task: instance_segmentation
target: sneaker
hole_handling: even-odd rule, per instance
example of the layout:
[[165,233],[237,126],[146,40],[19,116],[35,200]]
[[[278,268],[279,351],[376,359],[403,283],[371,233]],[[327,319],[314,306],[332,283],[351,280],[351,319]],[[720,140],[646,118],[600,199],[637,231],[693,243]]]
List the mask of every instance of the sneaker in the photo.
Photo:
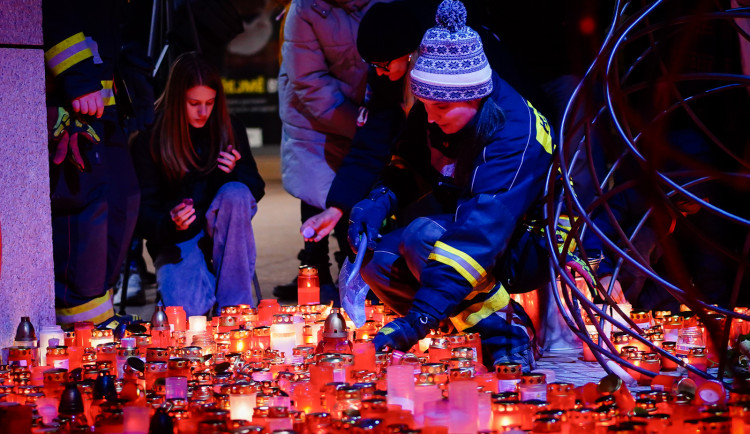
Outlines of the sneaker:
[[277,286],[273,288],[273,294],[277,299],[286,301],[297,300],[298,287],[297,278],[296,276],[291,283]]
[[[127,293],[127,304],[131,306],[142,306],[147,303],[146,294],[142,284],[140,275],[136,272],[132,272],[128,278]],[[114,288],[113,304],[121,304],[122,293],[121,289],[124,275],[121,274]]]

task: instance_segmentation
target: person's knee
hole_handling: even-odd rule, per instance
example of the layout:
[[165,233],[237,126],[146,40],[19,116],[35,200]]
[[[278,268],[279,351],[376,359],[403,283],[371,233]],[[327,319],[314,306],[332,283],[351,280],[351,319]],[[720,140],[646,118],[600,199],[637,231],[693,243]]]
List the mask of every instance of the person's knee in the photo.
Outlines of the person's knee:
[[249,206],[254,209],[257,205],[256,200],[249,189],[245,184],[238,182],[230,182],[223,185],[218,191],[217,196],[221,198],[222,206],[226,207],[227,205],[232,206],[236,205]]
[[404,231],[399,251],[404,257],[412,273],[417,277],[421,274],[421,270],[426,262],[435,244],[445,232],[445,227],[437,221],[428,217],[420,217],[411,222]]
[[409,224],[405,230],[403,236],[403,243],[406,245],[422,245],[433,246],[435,243],[446,231],[445,227],[435,220],[428,217],[419,217]]

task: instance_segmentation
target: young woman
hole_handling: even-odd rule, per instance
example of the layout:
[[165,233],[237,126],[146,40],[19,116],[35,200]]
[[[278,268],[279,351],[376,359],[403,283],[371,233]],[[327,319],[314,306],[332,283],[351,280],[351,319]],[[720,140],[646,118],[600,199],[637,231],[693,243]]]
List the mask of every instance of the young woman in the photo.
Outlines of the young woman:
[[180,56],[172,66],[165,90],[156,103],[157,118],[152,130],[138,137],[133,147],[133,158],[141,188],[142,200],[137,229],[147,239],[147,246],[155,264],[158,286],[165,305],[182,305],[188,315],[203,315],[213,307],[252,303],[252,284],[255,268],[256,253],[251,220],[257,209],[257,201],[264,195],[264,183],[258,172],[243,125],[228,114],[224,92],[218,71],[197,53],[187,53]]
[[[485,366],[508,361],[521,362],[526,368],[534,366],[533,328],[521,306],[511,301],[508,293],[531,291],[549,282],[548,257],[540,230],[544,185],[552,160],[553,134],[544,116],[491,69],[477,33],[466,25],[466,8],[457,0],[444,0],[438,8],[437,25],[426,32],[420,46],[420,55],[410,73],[411,89],[418,101],[412,108],[390,164],[381,177],[381,184],[351,210],[349,240],[355,248],[362,234],[366,233],[372,253],[361,271],[364,279],[379,298],[402,316],[383,327],[375,338],[375,346],[406,351],[447,317],[460,331],[480,333]],[[384,220],[396,212],[404,227],[381,235]],[[418,217],[409,219],[402,216],[409,207],[409,215]]]

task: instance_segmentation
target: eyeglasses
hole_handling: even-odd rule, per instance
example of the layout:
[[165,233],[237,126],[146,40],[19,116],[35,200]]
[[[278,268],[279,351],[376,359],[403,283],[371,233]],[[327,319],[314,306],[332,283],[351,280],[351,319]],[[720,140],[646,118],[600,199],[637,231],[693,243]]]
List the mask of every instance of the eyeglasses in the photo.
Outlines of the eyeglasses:
[[386,73],[390,72],[390,65],[392,61],[389,61],[385,62],[365,62],[370,66],[376,69],[380,69],[386,72]]

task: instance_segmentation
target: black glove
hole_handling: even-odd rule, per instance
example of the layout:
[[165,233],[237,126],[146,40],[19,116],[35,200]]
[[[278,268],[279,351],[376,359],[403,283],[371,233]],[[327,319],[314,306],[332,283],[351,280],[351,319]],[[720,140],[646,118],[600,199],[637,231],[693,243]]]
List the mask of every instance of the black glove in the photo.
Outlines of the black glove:
[[352,209],[350,214],[348,234],[347,233],[349,243],[355,253],[357,252],[359,243],[360,236],[363,232],[367,235],[368,243],[368,249],[373,250],[376,245],[376,241],[381,238],[380,231],[384,225],[387,217],[392,213],[396,206],[396,195],[386,187],[379,187],[371,192],[368,198],[357,203]]
[[378,352],[387,346],[392,350],[396,350],[406,352],[414,346],[418,341],[422,339],[433,329],[437,329],[439,325],[439,321],[435,318],[424,313],[412,310],[404,317],[398,318],[382,327],[373,340],[374,346]]

